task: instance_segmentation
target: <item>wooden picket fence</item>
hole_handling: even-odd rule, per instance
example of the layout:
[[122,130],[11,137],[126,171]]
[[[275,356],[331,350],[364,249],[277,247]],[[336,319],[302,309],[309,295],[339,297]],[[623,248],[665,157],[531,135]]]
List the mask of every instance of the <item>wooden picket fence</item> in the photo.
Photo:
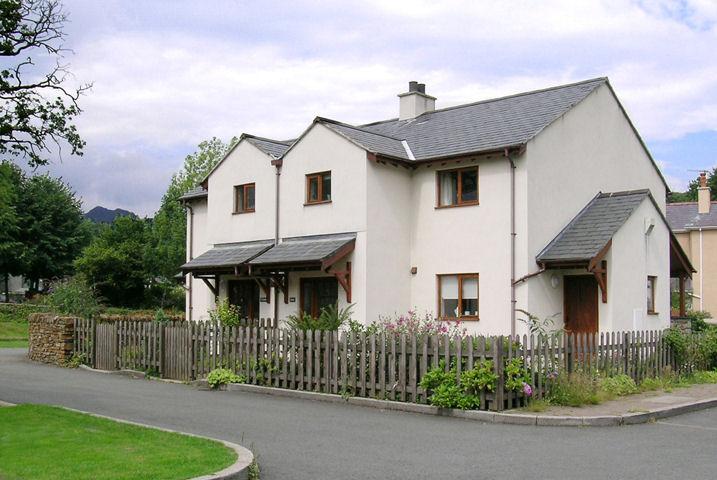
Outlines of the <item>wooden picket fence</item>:
[[211,370],[222,367],[244,376],[247,383],[291,389],[422,403],[427,403],[429,395],[420,385],[421,378],[430,370],[441,365],[448,371],[453,368],[457,377],[485,361],[490,361],[498,380],[495,391],[480,391],[480,409],[501,410],[524,405],[527,397],[521,389],[514,391],[505,387],[505,365],[517,357],[527,373],[535,397],[542,398],[550,387],[550,380],[558,373],[584,371],[609,376],[626,373],[638,383],[645,378],[658,376],[668,371],[684,371],[699,367],[694,365],[677,365],[660,331],[620,332],[589,334],[502,336],[472,336],[451,338],[445,335],[372,334],[331,331],[298,331],[278,327],[273,320],[244,321],[245,326],[229,327],[209,322],[174,322],[122,321],[108,322],[77,319],[75,326],[75,351],[97,368],[142,370],[162,377],[185,381],[205,378]]

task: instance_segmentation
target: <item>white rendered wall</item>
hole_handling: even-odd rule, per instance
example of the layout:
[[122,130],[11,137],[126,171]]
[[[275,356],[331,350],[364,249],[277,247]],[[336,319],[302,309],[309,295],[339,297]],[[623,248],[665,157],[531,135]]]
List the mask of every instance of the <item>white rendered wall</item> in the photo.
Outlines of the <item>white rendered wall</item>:
[[[193,231],[192,254],[190,258],[189,251],[190,219],[189,211],[187,211],[187,261],[198,256],[207,251],[212,247],[207,226],[208,220],[207,203],[207,199],[194,199],[190,204],[194,212],[193,221]],[[191,279],[192,301],[192,309],[191,316],[189,309],[190,305],[189,298],[189,294],[186,295],[186,319],[190,318],[195,321],[208,319],[208,311],[214,307],[214,296],[204,282],[200,279]]]
[[[411,266],[417,267],[417,274],[411,277],[411,304],[421,312],[430,311],[437,315],[437,274],[466,273],[476,273],[480,274],[479,287],[479,321],[464,322],[469,331],[489,334],[510,333],[510,178],[508,160],[495,156],[471,162],[448,162],[429,167],[421,166],[413,172],[411,252]],[[450,208],[436,208],[436,171],[440,170],[467,166],[476,162],[479,166],[479,205]]]

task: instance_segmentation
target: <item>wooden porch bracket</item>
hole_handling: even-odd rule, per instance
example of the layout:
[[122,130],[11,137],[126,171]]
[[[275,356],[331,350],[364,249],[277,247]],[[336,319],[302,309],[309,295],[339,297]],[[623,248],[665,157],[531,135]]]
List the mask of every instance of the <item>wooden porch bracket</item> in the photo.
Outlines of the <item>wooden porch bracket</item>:
[[588,271],[594,275],[600,288],[602,296],[602,303],[607,303],[608,294],[607,279],[607,261],[603,260],[610,248],[612,243],[612,238],[605,245],[590,261],[588,265]]
[[289,303],[288,294],[288,274],[284,273],[284,274],[272,276],[270,278],[270,285],[277,289],[279,291],[283,293],[284,299],[284,303],[287,304]]
[[267,305],[268,304],[270,304],[271,297],[270,292],[270,286],[271,288],[270,282],[268,279],[265,281],[259,278],[253,278],[262,290],[265,296]]
[[213,285],[207,278],[203,277],[202,276],[202,280],[214,295],[216,302],[216,298],[217,300],[219,296],[219,284],[218,277],[214,277],[214,280],[215,284]]
[[346,293],[346,298],[347,302],[351,303],[352,299],[351,292],[351,262],[346,262],[346,269],[341,271],[335,271],[327,272],[333,274]]

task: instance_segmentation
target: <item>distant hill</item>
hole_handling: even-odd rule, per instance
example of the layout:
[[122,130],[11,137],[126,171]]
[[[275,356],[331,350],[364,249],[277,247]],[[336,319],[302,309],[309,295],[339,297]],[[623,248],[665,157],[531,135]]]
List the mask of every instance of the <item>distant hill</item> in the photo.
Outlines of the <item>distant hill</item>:
[[84,217],[96,223],[112,223],[117,217],[124,216],[131,216],[136,217],[135,213],[122,209],[118,209],[110,210],[101,206],[97,206],[84,214]]

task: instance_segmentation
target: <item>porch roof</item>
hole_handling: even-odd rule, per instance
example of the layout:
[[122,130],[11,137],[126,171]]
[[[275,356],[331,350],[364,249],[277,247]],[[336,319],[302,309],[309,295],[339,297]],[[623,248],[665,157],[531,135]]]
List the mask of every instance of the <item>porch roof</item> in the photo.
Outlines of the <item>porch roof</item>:
[[538,263],[542,264],[580,262],[588,262],[596,256],[608,243],[633,212],[649,194],[648,190],[631,191],[612,193],[598,193],[544,249],[539,253],[536,259]]
[[315,266],[325,270],[338,260],[350,253],[355,248],[356,232],[346,233],[286,238],[279,244],[270,249],[248,262],[251,267],[309,266]]
[[273,240],[262,240],[260,241],[243,242],[237,243],[217,244],[211,249],[181,266],[182,272],[205,273],[217,273],[223,271],[229,271],[243,264],[271,248],[273,244]]

